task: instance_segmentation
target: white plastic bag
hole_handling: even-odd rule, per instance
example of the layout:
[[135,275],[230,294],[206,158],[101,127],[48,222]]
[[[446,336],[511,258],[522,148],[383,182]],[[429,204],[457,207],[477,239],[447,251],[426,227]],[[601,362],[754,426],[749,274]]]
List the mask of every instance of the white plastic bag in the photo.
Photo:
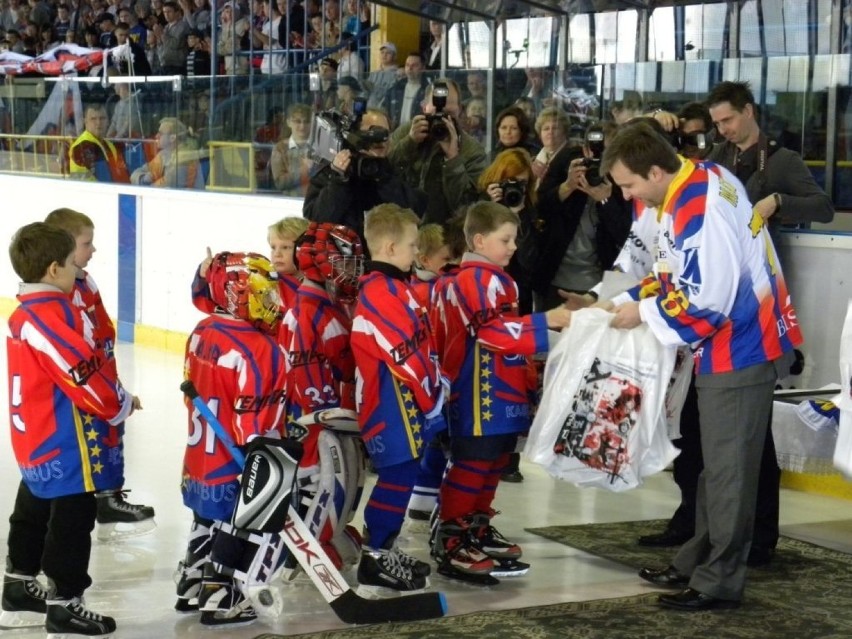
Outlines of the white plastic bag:
[[840,410],[839,426],[833,461],[836,468],[846,475],[852,478],[852,381],[850,377],[852,373],[852,299],[848,306],[840,342],[840,351],[839,362],[840,368],[841,390],[838,403]]
[[662,346],[645,324],[633,330],[620,330],[609,327],[612,315],[600,309],[584,309],[574,313],[570,327],[564,330],[546,365],[542,400],[532,425],[525,451],[527,458],[541,465],[553,476],[581,486],[598,486],[614,491],[623,491],[640,485],[642,478],[664,469],[678,453],[670,442],[666,431],[664,397],[673,373],[676,349]]

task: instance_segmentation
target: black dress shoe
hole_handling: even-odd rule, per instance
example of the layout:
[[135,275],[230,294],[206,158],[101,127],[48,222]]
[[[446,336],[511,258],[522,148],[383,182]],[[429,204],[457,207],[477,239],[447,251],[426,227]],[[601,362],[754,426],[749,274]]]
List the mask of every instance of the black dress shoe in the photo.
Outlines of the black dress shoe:
[[681,545],[690,539],[694,535],[690,532],[683,531],[672,529],[667,529],[661,533],[642,536],[638,538],[637,542],[639,546],[654,547],[669,547]]
[[752,546],[747,559],[747,565],[750,567],[763,567],[768,565],[771,561],[774,554],[774,549],[772,548],[759,546]]
[[524,481],[524,477],[519,470],[514,470],[501,474],[501,480],[505,482],[514,483],[521,483]]
[[688,588],[676,594],[668,594],[660,595],[658,600],[661,605],[670,608],[688,611],[698,611],[718,609],[731,609],[740,607],[740,601],[722,599],[707,595],[691,588]]
[[673,566],[669,566],[663,569],[658,569],[642,568],[637,575],[644,580],[649,582],[655,585],[667,587],[681,587],[688,584],[690,577],[680,574]]

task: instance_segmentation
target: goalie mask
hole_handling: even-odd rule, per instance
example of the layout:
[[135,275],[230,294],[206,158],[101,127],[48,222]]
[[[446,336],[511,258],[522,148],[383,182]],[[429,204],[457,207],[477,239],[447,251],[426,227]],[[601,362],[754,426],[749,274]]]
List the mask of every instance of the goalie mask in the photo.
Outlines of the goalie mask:
[[305,278],[320,285],[324,285],[333,301],[350,304],[357,297],[358,281],[364,270],[364,259],[361,241],[357,233],[348,227],[329,223],[311,222],[308,228],[296,243],[296,260],[298,268]]
[[281,302],[274,268],[268,258],[256,253],[237,253],[223,252],[215,255],[206,277],[213,302],[223,310],[235,317],[249,322],[257,329],[270,334],[275,334],[281,319]]

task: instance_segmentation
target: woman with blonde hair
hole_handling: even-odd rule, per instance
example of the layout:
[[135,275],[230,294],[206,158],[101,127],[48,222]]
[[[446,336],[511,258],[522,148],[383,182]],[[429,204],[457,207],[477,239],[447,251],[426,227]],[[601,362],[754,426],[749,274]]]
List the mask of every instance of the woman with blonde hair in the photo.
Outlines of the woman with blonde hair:
[[567,114],[560,107],[547,107],[540,112],[535,123],[535,128],[542,145],[541,151],[537,154],[533,162],[533,173],[537,181],[537,185],[541,183],[553,158],[567,143],[570,131],[571,123]]

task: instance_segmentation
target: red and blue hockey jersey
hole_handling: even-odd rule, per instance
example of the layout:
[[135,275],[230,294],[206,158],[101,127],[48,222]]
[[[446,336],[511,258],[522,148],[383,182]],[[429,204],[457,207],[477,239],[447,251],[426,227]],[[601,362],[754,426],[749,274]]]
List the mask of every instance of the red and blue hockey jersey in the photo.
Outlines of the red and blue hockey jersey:
[[696,374],[729,372],[776,359],[802,342],[802,336],[774,247],[761,217],[754,211],[740,182],[724,168],[709,162],[696,164],[682,158],[682,166],[670,185],[663,204],[658,211],[660,234],[652,273],[630,293],[634,299],[640,299],[640,315],[661,342],[670,345],[689,344],[695,350]]
[[[275,338],[257,330],[248,323],[225,314],[216,314],[201,321],[189,337],[186,348],[185,377],[193,382],[198,392],[237,446],[243,446],[254,436],[281,431],[284,407],[284,386],[285,364],[283,351]],[[242,470],[233,459],[229,451],[187,399],[189,412],[187,442],[182,477],[182,492],[184,504],[202,517],[218,520],[229,520],[239,492],[238,476]]]
[[280,332],[280,339],[287,356],[287,372],[286,376],[288,423],[308,413],[327,408],[340,407],[354,409],[354,397],[341,395],[342,384],[351,391],[355,376],[355,365],[350,346],[351,321],[342,308],[332,302],[325,289],[306,280],[299,288],[294,303],[286,313]]
[[35,496],[46,499],[113,488],[124,471],[116,429],[111,427],[124,421],[132,410],[132,398],[123,389],[115,374],[114,366],[105,365],[101,352],[96,348],[93,325],[64,292],[54,287],[41,284],[24,284],[18,297],[20,304],[8,320],[11,334],[7,341],[11,437],[14,453],[25,483]]
[[75,278],[75,284],[72,293],[72,303],[86,313],[94,328],[95,347],[101,354],[108,365],[115,367],[115,347],[116,333],[114,325],[105,308],[98,287],[89,273],[83,270],[82,277]]
[[356,365],[356,400],[360,430],[369,454],[376,469],[400,463],[420,457],[423,444],[431,438],[436,431],[445,428],[441,413],[444,400],[442,377],[431,338],[431,331],[426,309],[401,271],[387,264],[375,262],[371,264],[373,270],[361,279],[358,302],[353,319],[351,346]]
[[446,294],[447,339],[442,363],[451,382],[450,433],[456,436],[502,435],[523,432],[529,428],[532,416],[530,394],[535,388],[535,373],[528,356],[548,351],[548,335],[545,315],[541,312],[519,317],[517,286],[510,276],[499,266],[474,253],[466,253],[459,271],[449,285]]

